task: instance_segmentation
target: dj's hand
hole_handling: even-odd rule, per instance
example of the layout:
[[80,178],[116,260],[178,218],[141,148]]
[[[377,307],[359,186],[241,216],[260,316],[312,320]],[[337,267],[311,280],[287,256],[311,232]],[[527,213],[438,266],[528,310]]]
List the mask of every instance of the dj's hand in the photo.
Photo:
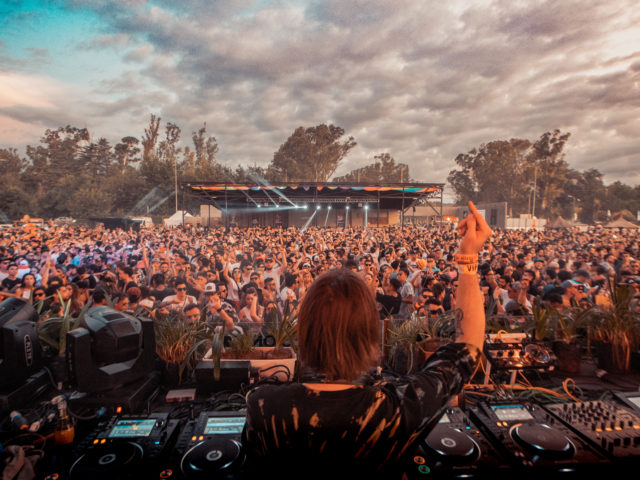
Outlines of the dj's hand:
[[468,205],[471,213],[458,224],[457,231],[462,237],[460,244],[460,253],[468,255],[477,254],[483,245],[490,236],[492,232],[485,219],[479,212],[473,203],[469,201]]

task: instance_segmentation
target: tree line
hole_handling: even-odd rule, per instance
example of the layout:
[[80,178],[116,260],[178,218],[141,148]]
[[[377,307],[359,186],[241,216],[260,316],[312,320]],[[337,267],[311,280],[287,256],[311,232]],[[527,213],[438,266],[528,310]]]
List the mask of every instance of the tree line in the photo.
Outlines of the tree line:
[[636,220],[636,214],[640,209],[640,186],[632,187],[617,181],[607,186],[603,181],[603,174],[596,169],[581,171],[570,168],[564,157],[564,148],[570,137],[570,133],[553,130],[543,134],[534,142],[522,139],[498,140],[484,144],[456,157],[455,162],[459,168],[449,171],[448,180],[459,201],[471,199],[478,203],[487,202],[507,202],[508,212],[511,216],[527,213],[543,218],[575,218],[586,224],[606,221],[616,213],[632,221]]
[[[252,182],[339,182],[376,184],[424,181],[411,178],[408,165],[397,161],[387,152],[375,155],[369,164],[341,176],[334,176],[337,169],[358,143],[339,126],[323,124],[312,127],[298,127],[278,148],[267,166],[238,165],[233,168],[218,161],[219,146],[215,137],[208,132],[206,122],[185,141],[180,127],[170,121],[163,125],[160,117],[152,114],[141,138],[127,135],[114,145],[104,138],[92,139],[87,129],[68,126],[46,130],[37,146],[27,145],[25,157],[14,148],[0,148],[0,180],[4,186],[0,193],[0,221],[8,222],[28,215],[47,219],[68,216],[82,218],[113,216],[118,217],[149,214],[168,215],[180,207],[196,213],[201,200],[187,197],[177,205],[175,193],[181,182],[200,181],[239,183]],[[556,130],[544,134],[534,143],[525,140],[493,141],[456,157],[455,162],[459,168],[451,171],[448,179],[459,200],[472,199],[477,202],[507,201],[511,215],[533,211],[540,217],[553,214],[572,215],[576,213],[586,222],[600,219],[609,211],[628,210],[635,213],[640,207],[640,187],[629,187],[618,182],[605,187],[600,172],[593,169],[583,172],[570,169],[564,159],[563,149],[570,135]]]

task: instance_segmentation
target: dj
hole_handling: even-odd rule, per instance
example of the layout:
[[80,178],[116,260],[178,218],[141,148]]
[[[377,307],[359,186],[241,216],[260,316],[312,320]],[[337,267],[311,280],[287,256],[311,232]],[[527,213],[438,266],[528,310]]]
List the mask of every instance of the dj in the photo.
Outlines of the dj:
[[491,234],[491,229],[473,204],[469,201],[470,214],[458,224],[458,231],[462,235],[456,260],[460,267],[458,307],[464,312],[456,327],[456,342],[444,346],[431,356],[419,373],[390,380],[379,380],[371,374],[380,357],[380,322],[374,298],[361,276],[346,269],[332,270],[317,278],[301,303],[298,321],[298,337],[303,383],[260,385],[247,395],[247,421],[242,439],[252,464],[273,468],[280,475],[287,466],[294,467],[299,475],[331,471],[334,476],[342,476],[347,468],[355,474],[381,472],[386,478],[414,452],[417,445],[437,423],[452,399],[470,379],[478,362],[483,343],[485,323],[482,294],[477,273],[478,252]]

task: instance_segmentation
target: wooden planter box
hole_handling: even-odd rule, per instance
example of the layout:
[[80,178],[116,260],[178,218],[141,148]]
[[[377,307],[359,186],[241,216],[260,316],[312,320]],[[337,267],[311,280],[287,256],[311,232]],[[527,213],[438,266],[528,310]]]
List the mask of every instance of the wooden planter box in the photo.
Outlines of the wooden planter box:
[[[242,357],[233,355],[232,352],[224,352],[221,359],[221,366],[226,362],[231,361],[246,360],[250,362],[251,368],[257,370],[260,379],[266,378],[272,375],[276,375],[279,380],[284,382],[293,380],[297,358],[294,350],[290,347],[283,347],[277,353],[273,347],[254,347],[253,351],[248,355]],[[208,352],[204,359],[211,359],[211,352]]]

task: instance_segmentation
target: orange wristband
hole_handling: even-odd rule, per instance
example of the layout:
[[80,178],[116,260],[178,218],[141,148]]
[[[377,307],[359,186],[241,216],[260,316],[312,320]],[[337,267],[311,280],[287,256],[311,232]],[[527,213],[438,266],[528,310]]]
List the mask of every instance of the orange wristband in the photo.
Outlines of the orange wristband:
[[476,254],[465,254],[457,253],[454,255],[454,259],[457,264],[461,265],[478,263],[478,255]]

